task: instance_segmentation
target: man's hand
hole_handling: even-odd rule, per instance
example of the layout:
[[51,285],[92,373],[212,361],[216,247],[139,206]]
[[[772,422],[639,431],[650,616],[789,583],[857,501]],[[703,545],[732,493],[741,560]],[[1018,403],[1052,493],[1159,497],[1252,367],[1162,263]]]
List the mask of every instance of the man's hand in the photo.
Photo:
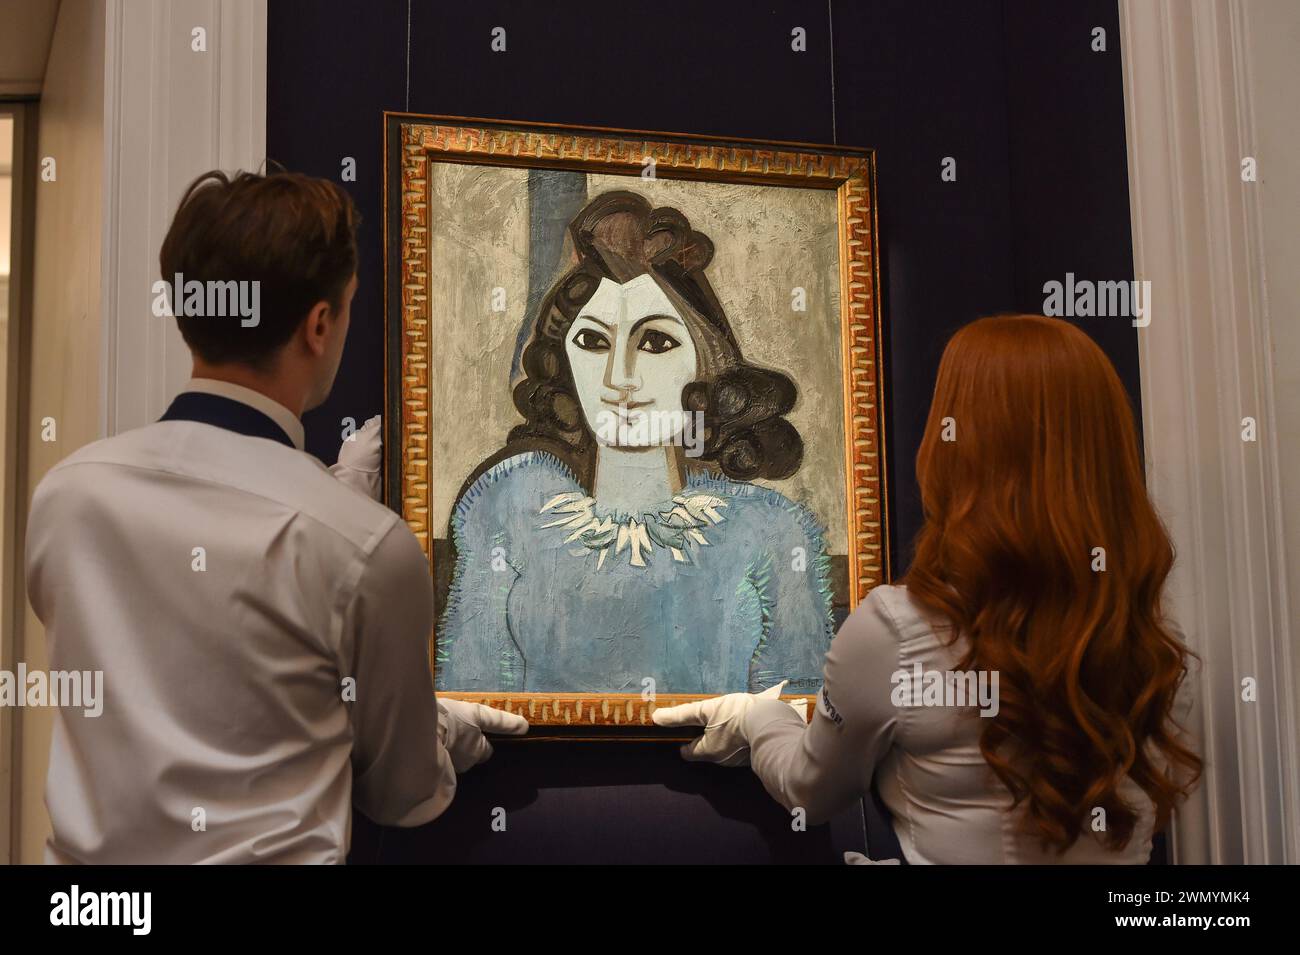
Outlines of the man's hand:
[[745,717],[752,705],[759,699],[778,699],[788,680],[782,682],[758,694],[736,693],[655,710],[651,718],[656,725],[668,727],[704,726],[705,730],[702,736],[683,745],[681,752],[685,760],[712,762],[729,767],[749,765],[749,743],[744,734]]
[[382,474],[382,417],[377,415],[367,420],[359,429],[342,442],[338,455],[338,462],[329,471],[342,482],[375,500],[380,498]]
[[455,771],[460,774],[486,761],[492,755],[493,749],[484,733],[495,733],[509,735],[525,735],[529,729],[529,723],[521,716],[476,703],[438,697],[437,702],[439,713],[438,730],[439,738],[451,758]]

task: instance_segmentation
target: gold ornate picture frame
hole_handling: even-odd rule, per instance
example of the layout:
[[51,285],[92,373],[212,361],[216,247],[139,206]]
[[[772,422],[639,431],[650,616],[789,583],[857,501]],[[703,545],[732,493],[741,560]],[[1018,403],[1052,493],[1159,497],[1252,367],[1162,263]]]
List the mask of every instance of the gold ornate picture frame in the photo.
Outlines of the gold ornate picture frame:
[[[401,514],[424,549],[441,592],[451,574],[443,541],[446,488],[460,485],[466,475],[449,471],[431,441],[431,396],[453,348],[434,334],[430,320],[438,252],[432,180],[452,166],[501,167],[512,170],[559,170],[603,177],[625,177],[632,192],[648,175],[657,180],[816,190],[833,193],[837,251],[838,355],[842,425],[842,514],[831,515],[843,527],[842,583],[836,588],[841,614],[850,610],[876,585],[889,580],[887,509],[881,381],[879,278],[874,153],[864,149],[385,112],[384,193],[386,357],[385,492],[387,503]],[[613,729],[625,736],[654,736],[653,709],[715,694],[544,692],[452,692],[438,691],[520,713],[554,735],[603,736]],[[786,698],[805,700],[811,715],[815,692],[807,688]],[[436,677],[436,633],[430,636],[430,666]]]

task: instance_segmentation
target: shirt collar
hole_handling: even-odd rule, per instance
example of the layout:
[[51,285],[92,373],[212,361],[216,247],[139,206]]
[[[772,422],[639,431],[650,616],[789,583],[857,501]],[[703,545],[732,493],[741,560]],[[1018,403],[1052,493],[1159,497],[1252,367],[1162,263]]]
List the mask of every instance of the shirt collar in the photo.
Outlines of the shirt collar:
[[242,403],[264,414],[277,424],[291,440],[295,448],[301,451],[305,446],[305,431],[300,419],[285,407],[262,393],[231,382],[204,378],[191,378],[181,391],[215,395]]

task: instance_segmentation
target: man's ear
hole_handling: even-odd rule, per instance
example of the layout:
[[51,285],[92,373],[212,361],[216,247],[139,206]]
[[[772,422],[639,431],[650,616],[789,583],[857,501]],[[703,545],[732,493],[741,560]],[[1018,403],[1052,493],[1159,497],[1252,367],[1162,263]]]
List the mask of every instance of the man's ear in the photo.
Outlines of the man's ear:
[[323,300],[314,305],[304,320],[301,333],[304,344],[310,354],[318,357],[326,353],[328,339],[334,318],[332,310],[328,302]]

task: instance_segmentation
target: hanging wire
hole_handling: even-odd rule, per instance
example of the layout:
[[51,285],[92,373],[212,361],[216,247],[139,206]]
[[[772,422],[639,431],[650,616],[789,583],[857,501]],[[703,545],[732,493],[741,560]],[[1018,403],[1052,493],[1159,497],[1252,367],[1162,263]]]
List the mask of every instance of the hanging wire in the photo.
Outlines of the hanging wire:
[[829,39],[831,94],[832,128],[832,143],[838,145],[836,115],[835,90],[834,52],[832,0],[827,0],[827,4]]

